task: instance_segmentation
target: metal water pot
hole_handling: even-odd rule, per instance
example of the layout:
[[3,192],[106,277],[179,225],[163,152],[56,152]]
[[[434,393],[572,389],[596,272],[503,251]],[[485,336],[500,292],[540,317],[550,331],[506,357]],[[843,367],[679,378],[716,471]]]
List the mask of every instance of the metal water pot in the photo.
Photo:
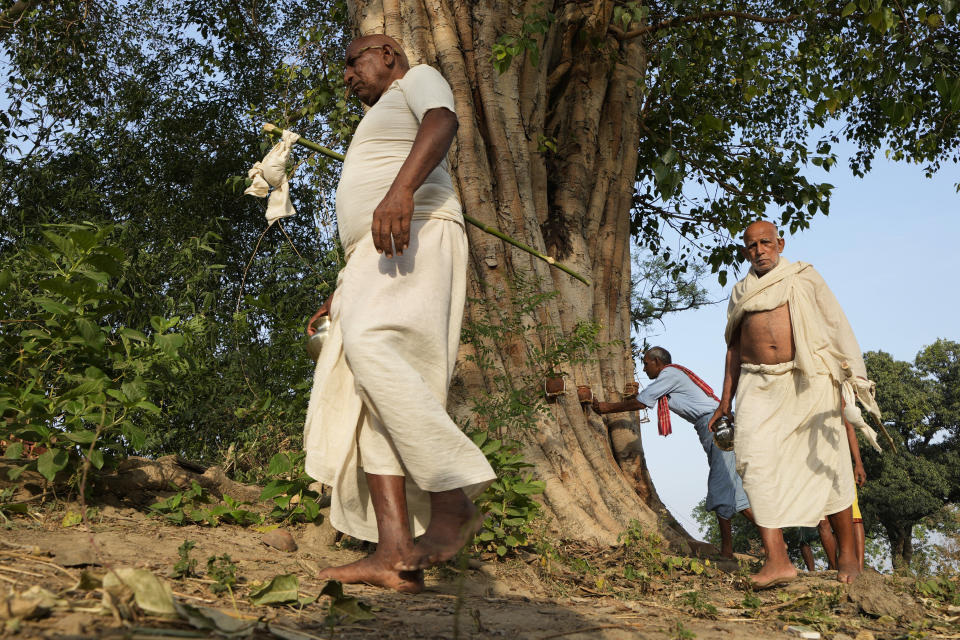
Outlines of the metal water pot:
[[308,337],[306,344],[306,348],[307,352],[313,361],[317,361],[321,352],[324,342],[329,334],[330,324],[329,316],[322,316],[312,326],[317,330],[313,335]]
[[733,416],[722,416],[714,425],[714,442],[717,447],[724,451],[732,451],[734,447],[734,423]]

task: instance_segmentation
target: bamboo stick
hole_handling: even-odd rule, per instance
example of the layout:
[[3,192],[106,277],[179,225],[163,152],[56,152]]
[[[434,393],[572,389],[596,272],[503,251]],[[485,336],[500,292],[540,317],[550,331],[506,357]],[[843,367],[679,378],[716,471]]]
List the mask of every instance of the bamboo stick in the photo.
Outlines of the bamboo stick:
[[[485,224],[465,213],[463,217],[466,222],[536,257],[561,270],[585,284],[590,285],[590,281],[572,269],[550,257],[496,229]],[[297,140],[297,144],[342,162],[344,159],[344,155],[322,146],[314,142],[301,137]],[[281,135],[284,130],[271,123],[263,123],[262,127],[265,132],[274,135]]]

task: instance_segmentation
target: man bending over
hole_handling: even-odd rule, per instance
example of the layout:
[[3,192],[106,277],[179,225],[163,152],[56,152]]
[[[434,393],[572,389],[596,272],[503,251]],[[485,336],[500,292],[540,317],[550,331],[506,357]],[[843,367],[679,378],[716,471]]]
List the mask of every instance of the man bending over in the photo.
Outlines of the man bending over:
[[738,511],[753,520],[747,497],[735,469],[735,457],[733,452],[721,450],[714,442],[708,423],[719,402],[707,384],[686,368],[672,364],[671,354],[663,347],[652,347],[643,356],[643,370],[654,381],[640,393],[639,398],[617,403],[593,403],[594,410],[601,414],[622,411],[634,411],[658,405],[659,434],[666,436],[671,432],[669,410],[673,411],[694,425],[709,462],[708,489],[705,508],[716,512],[721,538],[721,555],[733,558],[731,517]]
[[346,153],[335,201],[339,235],[347,257],[334,294],[309,321],[330,312],[330,333],[318,360],[305,428],[306,470],[312,477],[332,487],[331,525],[351,536],[378,543],[374,554],[352,564],[323,570],[318,577],[352,583],[363,582],[412,593],[423,589],[422,568],[451,559],[473,535],[481,519],[472,501],[496,476],[482,453],[445,413],[448,387],[456,359],[465,295],[467,244],[460,205],[447,169],[446,156],[458,126],[451,89],[437,70],[423,64],[410,68],[399,43],[381,34],[356,39],[346,50],[345,84],[368,108]]

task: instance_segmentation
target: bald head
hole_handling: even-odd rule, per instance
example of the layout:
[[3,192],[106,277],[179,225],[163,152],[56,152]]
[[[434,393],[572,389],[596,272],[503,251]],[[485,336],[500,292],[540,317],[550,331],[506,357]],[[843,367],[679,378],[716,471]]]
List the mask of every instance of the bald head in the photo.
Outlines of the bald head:
[[744,234],[744,246],[742,250],[744,256],[751,264],[757,275],[761,277],[778,265],[779,259],[784,247],[784,240],[780,237],[776,226],[767,221],[757,221],[748,226]]
[[365,105],[372,106],[393,82],[403,77],[409,68],[408,60],[402,48],[396,40],[384,34],[373,34],[358,38],[349,45],[345,54],[344,80],[349,94],[355,94]]

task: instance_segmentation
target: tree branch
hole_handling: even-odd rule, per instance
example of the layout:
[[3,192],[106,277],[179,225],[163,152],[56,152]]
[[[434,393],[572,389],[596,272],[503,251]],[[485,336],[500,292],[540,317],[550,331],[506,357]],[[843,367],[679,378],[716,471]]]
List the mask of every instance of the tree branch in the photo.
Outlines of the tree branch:
[[6,10],[0,13],[0,28],[5,29],[12,27],[23,13],[33,8],[40,0],[19,0]]
[[628,40],[646,34],[692,22],[706,21],[724,17],[733,17],[738,19],[767,24],[785,24],[801,18],[801,14],[792,14],[782,17],[768,17],[739,11],[723,10],[703,12],[697,15],[674,18],[638,28],[630,31],[625,31],[614,25],[610,25],[609,30],[619,41]]

